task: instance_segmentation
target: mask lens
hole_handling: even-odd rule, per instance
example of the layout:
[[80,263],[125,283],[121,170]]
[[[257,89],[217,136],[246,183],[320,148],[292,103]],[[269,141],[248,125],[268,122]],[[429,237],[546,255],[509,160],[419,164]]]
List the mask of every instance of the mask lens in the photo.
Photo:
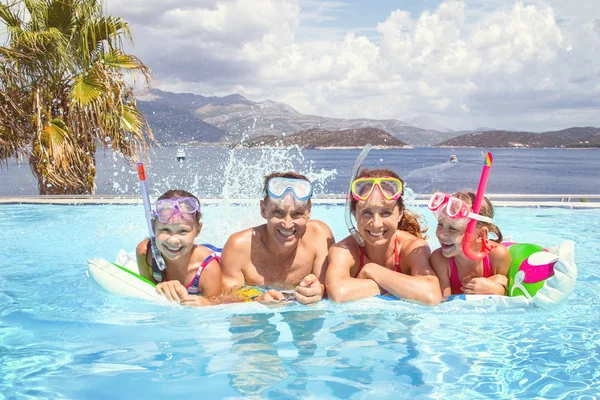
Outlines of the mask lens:
[[373,188],[374,184],[373,180],[367,179],[365,180],[355,180],[352,187],[352,191],[355,196],[358,200],[367,200],[370,195]]
[[161,200],[156,203],[155,208],[157,215],[162,216],[167,216],[167,217],[172,213],[174,206],[175,203],[170,199],[164,199],[166,200]]
[[459,199],[454,197],[450,197],[446,209],[448,216],[453,217],[462,216],[460,215],[463,204],[463,202]]
[[199,210],[199,205],[196,199],[189,197],[185,197],[187,198],[182,198],[177,201],[178,207],[180,211],[186,213],[190,214],[194,213]]
[[383,195],[389,200],[396,198],[402,191],[400,182],[394,179],[383,179],[380,181],[380,185]]
[[446,195],[445,194],[440,192],[435,192],[432,196],[429,201],[428,208],[431,210],[436,210],[440,208],[443,204],[445,199],[446,199]]

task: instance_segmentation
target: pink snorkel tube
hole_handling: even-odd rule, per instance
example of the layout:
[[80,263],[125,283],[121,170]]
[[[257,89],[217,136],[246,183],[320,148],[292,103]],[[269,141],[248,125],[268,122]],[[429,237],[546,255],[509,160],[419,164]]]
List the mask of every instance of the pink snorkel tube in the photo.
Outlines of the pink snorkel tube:
[[[478,221],[470,218],[465,235],[463,239],[462,248],[465,255],[472,260],[479,260],[484,258],[494,247],[489,247],[487,239],[482,238],[482,244],[481,251],[476,252],[471,248],[476,239],[474,232]],[[487,152],[475,199],[471,209],[474,214],[479,214],[480,209],[483,199],[493,160],[491,152]]]

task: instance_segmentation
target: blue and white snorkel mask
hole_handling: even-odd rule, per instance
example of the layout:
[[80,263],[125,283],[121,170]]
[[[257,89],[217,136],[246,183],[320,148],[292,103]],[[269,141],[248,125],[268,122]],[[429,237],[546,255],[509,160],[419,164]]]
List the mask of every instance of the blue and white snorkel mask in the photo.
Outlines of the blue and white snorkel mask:
[[309,181],[302,179],[279,177],[274,177],[269,180],[267,186],[267,193],[271,199],[278,201],[282,201],[287,197],[291,198],[294,202],[306,203],[311,198],[313,191],[313,186]]

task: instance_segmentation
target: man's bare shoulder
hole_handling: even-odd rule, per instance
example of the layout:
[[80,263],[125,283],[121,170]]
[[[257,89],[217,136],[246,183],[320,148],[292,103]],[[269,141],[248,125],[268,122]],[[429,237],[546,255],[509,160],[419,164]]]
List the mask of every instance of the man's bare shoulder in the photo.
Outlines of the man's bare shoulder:
[[307,224],[307,233],[312,236],[321,237],[332,237],[333,233],[328,225],[322,221],[318,220],[314,220],[310,219]]
[[258,226],[256,227],[252,227],[235,233],[230,236],[227,241],[225,245],[223,250],[231,250],[236,249],[240,250],[247,247],[249,250],[253,238],[260,234],[262,226]]

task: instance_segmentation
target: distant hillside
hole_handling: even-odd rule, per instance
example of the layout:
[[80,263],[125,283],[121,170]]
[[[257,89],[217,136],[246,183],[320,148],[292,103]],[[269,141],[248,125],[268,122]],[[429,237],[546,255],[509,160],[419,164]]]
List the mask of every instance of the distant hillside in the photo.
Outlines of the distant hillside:
[[560,147],[566,144],[563,138],[559,137],[549,136],[528,132],[517,132],[496,130],[492,131],[478,132],[465,134],[440,143],[436,146],[463,147],[535,147]]
[[247,147],[286,147],[296,145],[301,148],[353,147],[361,147],[369,143],[375,146],[403,147],[407,145],[388,133],[379,129],[369,128],[360,128],[338,131],[331,131],[320,129],[314,129],[300,132],[295,134],[283,136],[265,135],[247,140],[240,144],[240,146]]
[[[209,97],[188,93],[174,93],[153,89],[149,95],[139,98],[137,104],[147,119],[158,142],[164,144],[189,143],[225,143],[236,144],[243,140],[250,143],[249,139],[260,137],[264,142],[265,136],[284,139],[295,133],[309,131],[316,135],[332,132],[347,132],[370,128],[387,132],[401,142],[416,146],[436,145],[440,146],[515,147],[600,147],[600,128],[588,127],[578,127],[552,132],[538,133],[480,129],[474,132],[454,132],[444,127],[427,115],[411,119],[409,123],[393,119],[383,120],[360,118],[350,119],[330,118],[302,114],[286,104],[271,101],[253,102],[238,94],[221,97]],[[311,137],[310,142],[317,146],[345,146],[355,146],[347,143],[328,144],[327,139],[319,140]]]
[[600,147],[600,128],[592,127],[574,127],[558,131],[544,132],[543,135],[562,137],[566,142],[566,147],[575,148],[595,147],[596,148]]
[[194,110],[198,107],[210,103],[211,101],[222,102],[224,98],[210,98],[187,93],[177,94],[154,89],[147,99],[142,98],[137,100],[137,106],[147,119],[156,139],[159,143],[166,144],[197,142],[216,142],[222,140],[225,136],[225,132],[219,128],[203,121],[194,114]]
[[585,127],[587,128],[571,128],[559,131],[539,133],[504,131],[499,130],[469,133],[458,136],[454,138],[437,144],[437,146],[458,147],[510,147],[541,148],[574,147],[600,147],[600,128]]
[[452,132],[440,132],[432,130],[421,129],[397,120],[379,120],[359,118],[355,119],[349,119],[329,118],[302,114],[286,104],[269,101],[258,103],[247,101],[234,104],[221,105],[213,103],[203,106],[196,110],[196,115],[202,120],[218,127],[227,132],[233,142],[246,138],[269,135],[278,136],[291,134],[310,129],[318,129],[334,131],[363,128],[374,128],[384,130],[400,140],[412,145],[423,146],[430,145],[457,135]]

